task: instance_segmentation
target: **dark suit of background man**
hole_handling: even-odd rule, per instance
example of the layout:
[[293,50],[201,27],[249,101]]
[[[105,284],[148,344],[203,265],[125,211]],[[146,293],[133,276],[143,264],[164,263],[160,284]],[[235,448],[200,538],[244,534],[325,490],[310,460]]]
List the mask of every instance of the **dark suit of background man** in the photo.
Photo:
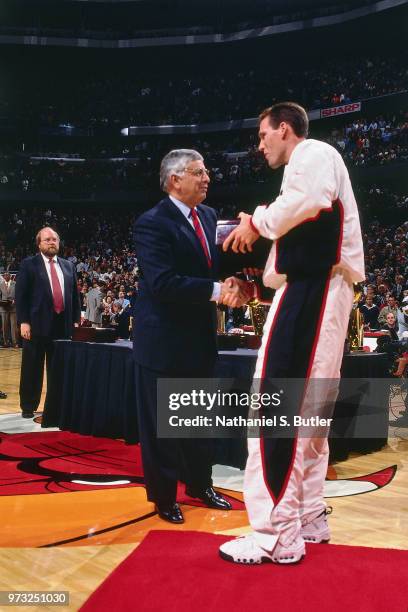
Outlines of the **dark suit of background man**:
[[200,203],[206,198],[209,177],[201,155],[192,149],[173,150],[162,159],[160,174],[161,188],[169,195],[154,207],[139,217],[135,225],[134,236],[140,276],[134,316],[134,353],[136,364],[137,408],[145,480],[148,499],[154,502],[161,518],[173,522],[183,522],[183,516],[176,500],[177,479],[186,481],[188,494],[201,499],[210,507],[229,509],[230,504],[212,489],[211,440],[180,440],[158,439],[156,433],[156,386],[159,377],[211,377],[217,355],[216,340],[216,300],[231,306],[239,306],[247,299],[242,284],[236,279],[228,279],[223,283],[214,282],[217,277],[217,258],[215,246],[216,216],[214,210]]
[[16,292],[17,321],[20,326],[23,345],[20,386],[20,402],[23,418],[31,418],[39,406],[43,383],[44,361],[46,356],[47,374],[49,373],[53,349],[53,339],[71,338],[73,326],[80,322],[80,305],[75,268],[71,262],[57,256],[60,244],[58,233],[47,227],[39,231],[35,240],[40,252],[35,256],[24,259],[17,277]]

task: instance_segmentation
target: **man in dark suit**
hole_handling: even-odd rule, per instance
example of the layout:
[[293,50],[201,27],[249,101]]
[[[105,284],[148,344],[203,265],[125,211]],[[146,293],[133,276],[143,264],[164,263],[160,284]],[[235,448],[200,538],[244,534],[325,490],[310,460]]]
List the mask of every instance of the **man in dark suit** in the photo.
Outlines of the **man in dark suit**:
[[58,234],[48,226],[38,232],[36,242],[40,252],[36,256],[23,259],[16,281],[16,296],[17,318],[23,340],[23,347],[20,384],[20,402],[23,418],[32,418],[40,402],[43,380],[44,362],[46,357],[47,375],[49,375],[54,339],[69,338],[72,334],[73,325],[80,322],[80,305],[75,268],[71,262],[57,256],[60,242]]
[[169,195],[154,207],[139,217],[135,225],[134,237],[140,277],[134,312],[134,354],[136,365],[137,408],[145,481],[148,499],[155,503],[160,517],[176,524],[184,521],[183,516],[176,500],[177,479],[185,480],[187,494],[200,499],[210,507],[230,510],[230,504],[213,490],[211,475],[212,444],[210,440],[174,440],[157,438],[156,396],[158,379],[167,377],[184,378],[212,377],[217,352],[216,341],[216,301],[221,302],[233,307],[242,305],[248,298],[243,283],[231,277],[223,283],[217,282],[217,256],[215,244],[216,216],[212,209],[201,204],[206,197],[209,179],[202,157],[198,152],[187,149],[173,150],[162,159],[160,174],[161,188]]

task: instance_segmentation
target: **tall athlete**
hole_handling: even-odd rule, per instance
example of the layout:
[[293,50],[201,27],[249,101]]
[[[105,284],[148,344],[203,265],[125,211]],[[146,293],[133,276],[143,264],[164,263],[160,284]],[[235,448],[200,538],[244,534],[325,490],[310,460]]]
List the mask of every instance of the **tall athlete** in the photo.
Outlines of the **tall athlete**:
[[[255,379],[294,377],[335,382],[327,390],[328,397],[319,397],[320,401],[335,399],[349,317],[353,300],[353,283],[364,279],[364,256],[358,210],[347,170],[339,153],[328,144],[308,138],[308,119],[305,109],[292,102],[274,104],[260,114],[259,148],[272,170],[286,165],[280,195],[267,207],[257,207],[252,216],[240,213],[241,223],[224,243],[224,250],[231,246],[234,252],[250,250],[259,236],[271,239],[273,243],[263,276],[264,285],[277,289],[264,328],[263,339],[256,366]],[[248,455],[243,493],[253,533],[222,544],[219,555],[226,560],[242,563],[295,563],[305,555],[305,541],[322,542],[330,539],[323,492],[328,460],[328,437],[303,437],[295,434],[291,440],[265,437],[261,429],[260,437],[248,439]],[[305,401],[299,403],[299,414],[303,412]]]

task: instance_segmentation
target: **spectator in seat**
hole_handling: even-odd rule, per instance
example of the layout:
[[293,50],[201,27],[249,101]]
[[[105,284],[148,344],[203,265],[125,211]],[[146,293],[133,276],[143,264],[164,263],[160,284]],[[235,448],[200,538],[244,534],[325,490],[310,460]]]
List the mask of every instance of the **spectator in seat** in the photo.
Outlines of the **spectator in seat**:
[[384,325],[382,325],[382,329],[389,332],[390,337],[391,341],[396,341],[397,343],[399,339],[398,336],[398,326],[396,318],[393,312],[389,312],[386,316],[386,320]]
[[102,303],[102,304],[105,310],[105,315],[107,310],[109,314],[112,307],[113,301],[111,295],[107,295],[103,298]]
[[399,340],[403,342],[407,351],[408,349],[408,297],[405,297],[402,303],[401,307],[398,311],[397,315],[398,333]]
[[122,306],[120,307],[124,309],[125,309],[130,305],[130,301],[125,297],[125,292],[123,291],[119,291],[118,299],[116,301],[115,299],[115,304]]
[[377,305],[381,308],[381,306],[385,306],[387,302],[386,293],[387,293],[387,289],[385,285],[381,283],[378,287],[378,289],[376,297],[376,301]]
[[367,294],[367,296],[364,304],[360,306],[360,310],[363,316],[364,324],[368,326],[369,329],[376,329],[379,327],[378,318],[380,311],[378,307],[374,303],[372,294]]
[[402,302],[405,283],[404,278],[402,275],[398,274],[395,277],[395,282],[394,291],[396,298],[398,302]]
[[378,317],[378,321],[381,327],[383,325],[387,322],[387,315],[391,312],[394,316],[395,321],[397,320],[398,306],[394,295],[389,295],[387,298],[387,304],[381,309]]

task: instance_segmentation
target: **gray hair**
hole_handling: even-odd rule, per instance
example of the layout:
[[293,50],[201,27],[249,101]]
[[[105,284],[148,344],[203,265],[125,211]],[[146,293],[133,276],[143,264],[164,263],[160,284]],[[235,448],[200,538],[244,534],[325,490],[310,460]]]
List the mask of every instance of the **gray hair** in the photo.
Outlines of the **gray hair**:
[[171,175],[176,175],[181,176],[181,175],[188,164],[193,161],[203,161],[203,156],[195,150],[189,149],[178,149],[170,151],[168,154],[166,154],[161,163],[160,170],[160,186],[163,191],[167,192],[167,187],[168,181]]

